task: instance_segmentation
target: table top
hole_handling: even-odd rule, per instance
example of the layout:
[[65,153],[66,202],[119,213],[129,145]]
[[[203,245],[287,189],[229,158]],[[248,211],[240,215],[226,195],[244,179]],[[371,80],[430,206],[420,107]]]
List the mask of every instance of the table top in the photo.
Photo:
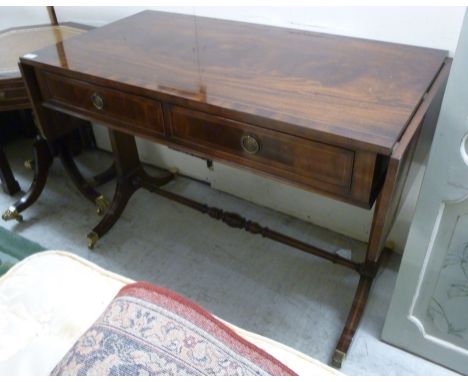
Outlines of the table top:
[[37,26],[14,28],[0,32],[0,79],[20,76],[18,65],[19,57],[27,53],[62,41],[67,38],[79,35],[85,30],[74,27],[63,25],[58,26],[46,25],[44,26]]
[[209,107],[213,111],[229,111],[263,126],[310,138],[332,137],[339,143],[358,144],[368,150],[387,154],[391,152],[431,84],[443,65],[447,55],[445,51],[246,23],[151,11],[145,11],[134,15],[27,55],[23,61],[107,81],[110,86],[140,89],[173,99],[183,99],[185,105]]

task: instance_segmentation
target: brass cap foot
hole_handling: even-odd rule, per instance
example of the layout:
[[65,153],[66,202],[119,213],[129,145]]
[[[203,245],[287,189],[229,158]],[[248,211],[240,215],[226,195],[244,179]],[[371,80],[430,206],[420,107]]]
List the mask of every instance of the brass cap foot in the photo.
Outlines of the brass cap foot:
[[176,167],[170,167],[168,170],[171,174],[175,176],[179,173],[179,169]]
[[32,170],[34,166],[34,160],[30,159],[24,162],[24,167],[30,170]]
[[109,208],[110,204],[108,200],[106,199],[104,195],[101,195],[95,199],[95,202],[97,209],[96,211],[98,215],[101,215]]
[[23,217],[22,216],[14,207],[10,207],[9,209],[5,211],[2,215],[2,218],[4,221],[15,220],[18,222],[22,222],[23,221]]
[[96,246],[95,245],[99,238],[98,234],[93,231],[87,235],[88,244],[88,248],[91,249],[92,249]]
[[331,366],[335,368],[340,369],[344,360],[347,354],[337,349],[334,352],[332,359]]

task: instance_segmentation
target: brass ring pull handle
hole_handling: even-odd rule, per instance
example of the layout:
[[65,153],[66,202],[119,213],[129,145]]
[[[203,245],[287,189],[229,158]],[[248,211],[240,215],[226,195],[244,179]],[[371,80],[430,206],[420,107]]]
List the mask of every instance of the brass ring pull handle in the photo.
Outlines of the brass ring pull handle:
[[258,139],[251,135],[243,135],[241,138],[241,146],[244,151],[250,154],[256,154],[260,149],[260,144],[258,140]]
[[97,93],[93,93],[91,96],[91,100],[94,107],[98,110],[102,110],[104,107],[104,101],[101,95]]

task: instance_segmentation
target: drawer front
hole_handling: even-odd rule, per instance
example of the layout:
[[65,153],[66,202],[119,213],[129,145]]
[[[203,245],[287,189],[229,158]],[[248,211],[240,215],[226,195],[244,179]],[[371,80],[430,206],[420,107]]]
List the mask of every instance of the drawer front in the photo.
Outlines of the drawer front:
[[30,105],[26,89],[22,80],[16,81],[5,81],[5,83],[0,85],[0,111],[9,110],[13,110],[19,108],[30,107]]
[[74,111],[92,119],[123,127],[127,126],[131,127],[132,131],[139,130],[146,133],[164,134],[164,128],[162,106],[158,101],[125,93],[120,91],[99,86],[83,81],[63,77],[50,73],[46,73],[38,78],[44,102],[49,104]]
[[16,99],[27,99],[28,97],[26,91],[27,90],[23,87],[21,88],[12,88],[0,90],[0,101]]
[[180,107],[175,106],[171,108],[171,125],[170,132],[171,140],[200,152],[209,154],[213,157],[239,163],[286,180],[323,189],[336,193],[347,194],[350,188],[353,170],[354,151],[349,150],[249,125]]

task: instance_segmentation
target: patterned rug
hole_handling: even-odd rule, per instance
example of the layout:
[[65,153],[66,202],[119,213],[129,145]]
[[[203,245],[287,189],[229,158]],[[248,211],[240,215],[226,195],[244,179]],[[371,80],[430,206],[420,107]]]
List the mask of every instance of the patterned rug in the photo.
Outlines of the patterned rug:
[[9,269],[18,262],[32,254],[38,252],[45,250],[41,245],[26,239],[4,228],[0,227],[0,276],[4,274]]
[[50,374],[74,376],[80,375],[131,376],[141,375],[164,376],[200,376],[204,375],[225,376],[296,375],[293,371],[269,354],[241,337],[214,316],[189,300],[169,290],[144,282],[140,282],[123,287],[116,297],[96,322],[77,342]]

